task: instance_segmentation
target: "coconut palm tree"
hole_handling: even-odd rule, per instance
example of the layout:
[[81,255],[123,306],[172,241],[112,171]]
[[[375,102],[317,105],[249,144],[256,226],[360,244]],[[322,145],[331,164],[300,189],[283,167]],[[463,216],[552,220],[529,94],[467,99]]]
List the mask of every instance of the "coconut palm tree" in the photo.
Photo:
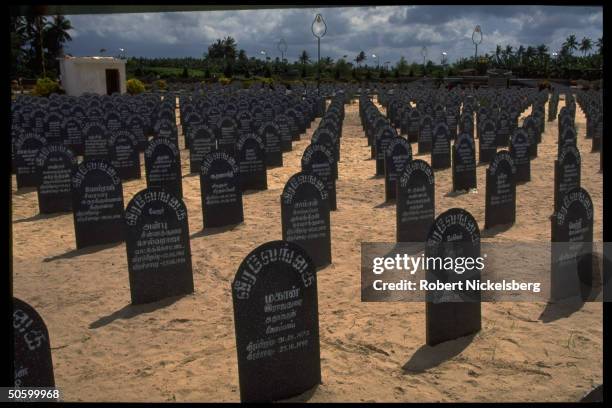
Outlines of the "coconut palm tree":
[[303,50],[299,57],[299,61],[304,65],[310,62],[310,57],[306,50]]
[[360,53],[356,56],[354,60],[360,66],[363,61],[367,59],[367,57],[364,51],[360,51]]
[[603,54],[603,38],[601,37],[597,40],[596,45],[598,48],[598,52],[599,54]]
[[566,40],[563,44],[563,45],[569,53],[570,56],[574,54],[571,53],[577,49],[578,45],[576,38],[577,37],[573,34],[569,35]]
[[522,45],[520,45],[517,50],[516,53],[517,60],[520,65],[521,65],[525,62],[523,60],[525,49],[526,48]]
[[579,48],[579,49],[583,54],[583,56],[586,56],[587,52],[591,50],[593,45],[591,39],[584,37],[580,43]]
[[68,32],[73,28],[70,21],[62,15],[55,15],[53,18],[45,28],[44,37],[44,47],[48,50],[47,61],[47,65],[56,69],[59,69],[59,64],[56,59],[62,55],[64,43],[73,40]]
[[496,47],[495,54],[496,64],[499,65],[500,63],[500,56],[502,53],[502,49],[500,45],[497,45]]

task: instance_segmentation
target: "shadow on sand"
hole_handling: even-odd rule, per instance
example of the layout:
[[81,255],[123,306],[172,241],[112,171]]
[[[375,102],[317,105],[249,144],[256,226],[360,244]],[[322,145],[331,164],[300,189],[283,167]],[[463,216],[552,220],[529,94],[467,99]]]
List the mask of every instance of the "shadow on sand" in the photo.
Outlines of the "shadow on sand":
[[244,224],[242,223],[237,223],[239,224],[234,224],[221,227],[211,228],[209,227],[191,235],[190,238],[192,239],[205,236],[209,236],[219,234],[224,232],[231,231],[237,228],[242,225]]
[[27,222],[32,222],[34,221],[50,219],[61,216],[71,214],[71,212],[57,212],[59,213],[43,214],[39,213],[37,215],[13,221],[15,224]]
[[277,402],[308,402],[313,396],[317,390],[319,386],[320,385],[315,385],[314,387],[307,391],[299,395],[286,399],[284,399]]
[[466,349],[473,340],[476,334],[472,334],[461,338],[444,342],[435,346],[423,345],[414,353],[410,359],[402,368],[405,374],[410,373],[421,373],[433,368],[458,355]]
[[129,319],[145,313],[150,313],[171,305],[187,295],[181,295],[167,298],[159,301],[140,305],[134,305],[130,304],[106,316],[100,318],[89,325],[89,329],[96,329],[109,324],[118,319]]
[[119,241],[119,242],[90,246],[85,248],[79,249],[74,249],[67,252],[66,253],[43,259],[43,262],[50,262],[61,259],[68,259],[83,255],[91,254],[120,245],[124,243],[124,241]]

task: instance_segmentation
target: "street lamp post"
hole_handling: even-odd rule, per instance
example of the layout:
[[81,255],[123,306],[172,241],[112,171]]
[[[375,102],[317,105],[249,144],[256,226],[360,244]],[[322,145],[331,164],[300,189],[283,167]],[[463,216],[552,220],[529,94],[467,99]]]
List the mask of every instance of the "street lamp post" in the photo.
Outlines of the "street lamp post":
[[474,30],[472,36],[472,40],[475,46],[475,58],[474,60],[476,65],[477,57],[477,52],[478,46],[482,41],[483,38],[481,29],[480,25],[477,25]]
[[281,39],[277,45],[278,50],[281,52],[281,63],[284,62],[284,55],[287,50],[287,45],[284,39]]
[[377,54],[372,54],[372,58],[375,58],[377,61],[377,69],[380,68],[380,56],[375,55]]
[[311,26],[311,30],[313,34],[317,39],[317,51],[318,49],[317,58],[317,94],[320,95],[320,41],[322,37],[326,34],[327,27],[325,22],[321,14],[317,14]]
[[427,54],[427,49],[424,45],[421,50],[421,54],[423,58],[423,76],[425,76],[425,62]]

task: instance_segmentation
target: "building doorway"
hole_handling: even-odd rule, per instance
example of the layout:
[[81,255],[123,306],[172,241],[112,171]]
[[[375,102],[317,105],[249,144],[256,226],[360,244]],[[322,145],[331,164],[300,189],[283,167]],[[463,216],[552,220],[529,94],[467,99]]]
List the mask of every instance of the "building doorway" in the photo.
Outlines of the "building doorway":
[[106,82],[107,94],[110,95],[116,92],[118,93],[120,92],[120,88],[119,69],[106,69]]

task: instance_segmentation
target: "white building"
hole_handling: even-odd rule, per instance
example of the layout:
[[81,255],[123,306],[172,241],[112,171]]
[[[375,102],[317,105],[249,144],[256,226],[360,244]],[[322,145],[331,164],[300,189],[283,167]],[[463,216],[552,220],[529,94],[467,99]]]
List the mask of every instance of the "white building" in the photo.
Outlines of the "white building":
[[75,96],[79,96],[84,93],[111,94],[117,92],[122,93],[126,93],[126,60],[110,57],[101,57],[97,56],[89,57],[71,57],[67,56],[59,59],[61,84],[67,95]]

